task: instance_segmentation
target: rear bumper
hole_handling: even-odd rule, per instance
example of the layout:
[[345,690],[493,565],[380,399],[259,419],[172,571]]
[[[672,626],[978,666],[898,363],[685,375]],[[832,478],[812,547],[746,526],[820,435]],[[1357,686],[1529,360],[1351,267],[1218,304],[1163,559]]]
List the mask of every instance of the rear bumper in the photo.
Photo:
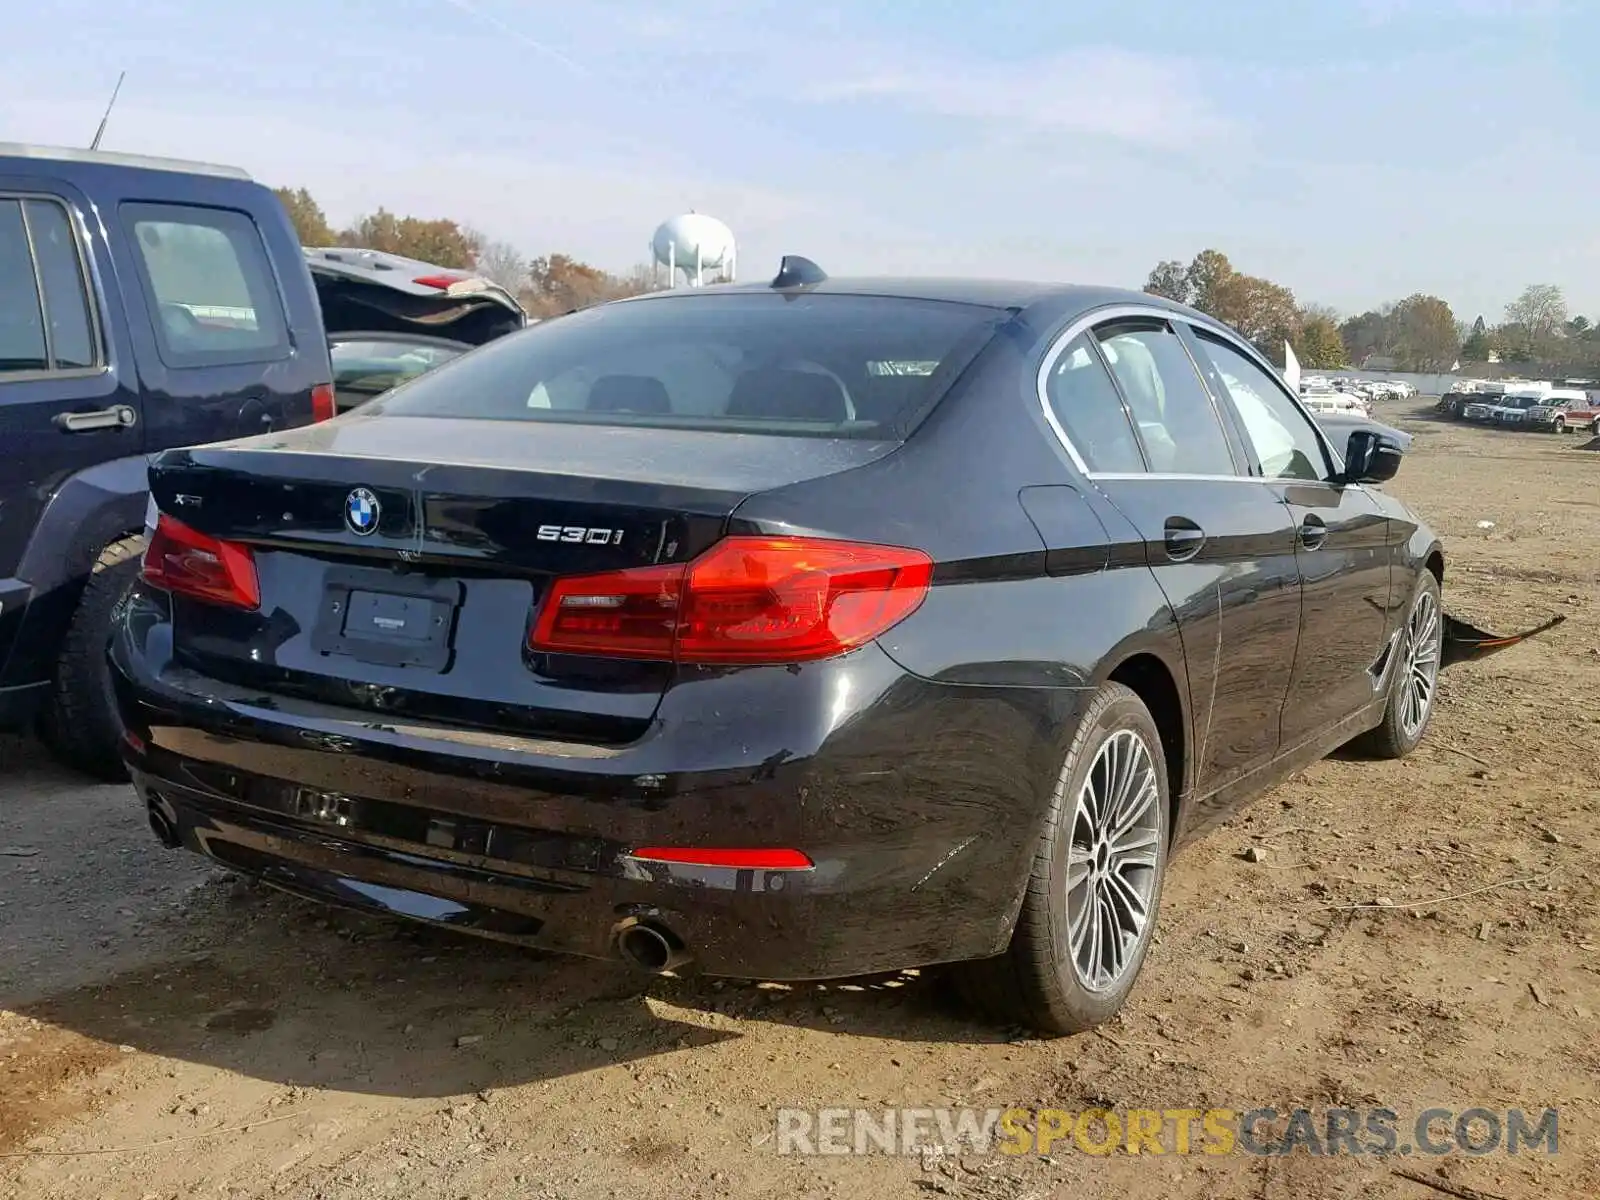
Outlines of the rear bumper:
[[[619,922],[645,917],[673,931],[706,973],[783,980],[835,977],[985,956],[1004,949],[1018,908],[1060,740],[1087,698],[1074,689],[1011,689],[940,685],[908,675],[875,646],[804,668],[711,672],[669,690],[648,736],[627,746],[601,747],[383,723],[378,715],[249,694],[188,673],[162,657],[165,626],[142,626],[135,615],[114,633],[111,655],[136,789],[180,844],[294,893],[565,952],[606,958]],[[759,871],[646,864],[627,852],[642,845],[799,848],[816,863],[809,871]]]

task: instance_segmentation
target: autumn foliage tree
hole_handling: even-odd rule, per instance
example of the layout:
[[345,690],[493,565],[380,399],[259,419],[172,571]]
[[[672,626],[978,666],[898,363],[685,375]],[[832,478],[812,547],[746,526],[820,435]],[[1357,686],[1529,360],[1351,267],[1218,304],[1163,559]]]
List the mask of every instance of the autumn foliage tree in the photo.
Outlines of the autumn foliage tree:
[[363,216],[339,235],[339,244],[391,253],[452,269],[469,269],[474,266],[479,248],[472,235],[452,220],[401,217],[381,207],[374,213]]
[[277,193],[304,246],[344,246],[377,250],[452,269],[473,271],[511,291],[532,316],[548,316],[652,290],[657,286],[649,266],[636,267],[620,276],[559,253],[529,259],[511,243],[494,239],[468,226],[449,219],[402,216],[383,208],[360,217],[344,230],[335,232],[320,206],[306,189],[277,188]]
[[1294,341],[1296,355],[1303,366],[1314,369],[1334,369],[1349,366],[1349,357],[1340,332],[1337,317],[1331,310],[1316,308],[1302,309],[1298,336]]
[[302,245],[316,247],[332,245],[335,240],[335,236],[322,209],[306,189],[276,188],[275,192],[288,214]]
[[1300,323],[1299,310],[1292,291],[1282,285],[1237,271],[1225,254],[1210,248],[1201,252],[1186,266],[1177,260],[1162,261],[1151,273],[1143,290],[1192,306],[1231,326],[1273,360],[1281,361],[1283,343],[1296,341]]

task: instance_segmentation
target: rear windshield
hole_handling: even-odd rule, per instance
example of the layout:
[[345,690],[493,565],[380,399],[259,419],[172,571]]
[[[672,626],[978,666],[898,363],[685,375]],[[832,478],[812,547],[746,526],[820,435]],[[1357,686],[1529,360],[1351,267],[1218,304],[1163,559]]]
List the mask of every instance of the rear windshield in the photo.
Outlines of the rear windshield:
[[374,414],[664,427],[873,439],[902,439],[1008,314],[992,308],[956,303],[834,294],[790,295],[748,293],[694,294],[606,305],[558,318],[487,345],[404,386],[363,411]]

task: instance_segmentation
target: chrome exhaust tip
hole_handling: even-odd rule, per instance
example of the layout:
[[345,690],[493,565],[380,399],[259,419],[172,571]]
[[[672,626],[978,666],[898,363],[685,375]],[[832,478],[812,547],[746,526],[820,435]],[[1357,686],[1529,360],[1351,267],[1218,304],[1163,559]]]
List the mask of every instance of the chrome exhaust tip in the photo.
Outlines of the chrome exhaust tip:
[[181,845],[181,839],[171,818],[164,812],[159,800],[153,797],[147,804],[147,821],[150,829],[162,846],[169,849],[178,849]]
[[631,967],[650,974],[657,974],[678,969],[690,962],[692,957],[679,938],[663,926],[636,920],[624,923],[617,928],[614,939],[617,952],[620,958]]

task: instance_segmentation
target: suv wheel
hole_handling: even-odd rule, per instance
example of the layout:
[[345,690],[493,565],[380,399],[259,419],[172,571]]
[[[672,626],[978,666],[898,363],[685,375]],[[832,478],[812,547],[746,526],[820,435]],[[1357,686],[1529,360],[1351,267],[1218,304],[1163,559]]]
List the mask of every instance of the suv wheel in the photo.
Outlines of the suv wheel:
[[51,691],[40,721],[40,735],[60,762],[108,782],[124,782],[129,778],[119,752],[123,726],[114,699],[106,653],[112,613],[138,575],[145,541],[141,535],[114,542],[101,552],[87,581],[63,643]]
[[1552,432],[1560,434],[1564,434],[1568,432],[1568,428],[1564,417],[1558,415],[1553,420],[1551,427]]
[[1127,687],[1110,682],[1099,690],[1079,725],[1053,787],[1045,827],[1037,846],[1023,903],[1008,951],[1001,956],[956,966],[954,982],[967,999],[993,1019],[1057,1035],[1079,1032],[1108,1021],[1123,1006],[1143,965],[1155,925],[1168,850],[1169,785],[1160,735],[1143,701]]
[[1407,619],[1395,650],[1399,660],[1393,666],[1387,704],[1381,724],[1357,740],[1359,748],[1380,758],[1399,759],[1409,755],[1422,740],[1435,705],[1442,654],[1444,624],[1439,585],[1432,572],[1424,568],[1420,574]]

